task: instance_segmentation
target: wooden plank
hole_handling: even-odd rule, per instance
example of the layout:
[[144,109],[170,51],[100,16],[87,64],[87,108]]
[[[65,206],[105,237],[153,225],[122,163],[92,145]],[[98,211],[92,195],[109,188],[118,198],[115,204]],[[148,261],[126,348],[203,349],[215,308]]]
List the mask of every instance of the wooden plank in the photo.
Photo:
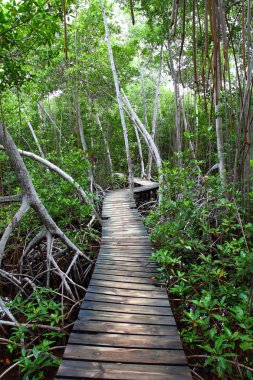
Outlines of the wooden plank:
[[128,364],[104,362],[86,362],[71,360],[63,360],[59,371],[57,375],[57,379],[86,380],[90,378],[114,380],[166,380],[188,380],[192,379],[189,373],[189,369],[186,367],[178,366],[158,365]]
[[[135,228],[133,227],[140,228],[140,220],[136,219],[131,224],[127,225],[122,221],[120,220],[113,220],[109,218],[109,219],[102,220],[102,224],[103,228],[111,228],[115,227],[120,228],[118,227],[126,228],[126,226],[129,226],[131,228]],[[144,226],[144,230],[147,231],[145,227]]]
[[167,316],[172,315],[172,312],[170,307],[161,307],[153,306],[151,309],[149,306],[135,305],[128,305],[112,303],[111,304],[102,302],[84,301],[82,305],[81,304],[81,309],[92,310],[108,311],[112,311],[122,313],[145,314],[152,315]]
[[98,280],[104,280],[116,282],[130,283],[147,284],[161,284],[159,285],[163,284],[158,280],[154,278],[145,278],[122,276],[117,276],[110,274],[111,275],[106,275],[95,273],[94,273],[92,277],[93,279]]
[[158,187],[159,187],[159,183],[139,177],[134,177],[134,184],[140,185],[141,186],[156,185]]
[[154,253],[154,249],[153,251],[152,247],[137,247],[133,246],[129,247],[126,249],[123,247],[118,247],[112,246],[114,247],[109,247],[105,245],[102,244],[101,247],[101,253],[121,253],[128,254],[126,253],[133,254],[149,254],[147,255]]
[[103,243],[105,244],[111,243],[115,244],[117,243],[127,247],[130,245],[134,245],[138,246],[139,245],[143,246],[147,245],[151,247],[152,246],[150,242],[147,238],[146,236],[132,237],[128,237],[128,239],[127,240],[109,236],[108,237],[104,236],[106,237],[103,237]]
[[148,278],[153,279],[158,275],[157,271],[152,271],[154,272],[148,271],[149,272],[134,271],[124,270],[120,270],[116,269],[119,267],[113,267],[111,268],[107,266],[102,267],[100,266],[96,266],[94,272],[94,274],[101,274],[109,276],[112,275],[120,277],[121,276],[127,276],[128,278],[133,277],[137,277],[141,279],[142,278]]
[[128,289],[127,291],[124,289],[118,289],[105,287],[93,286],[90,285],[88,289],[89,292],[104,294],[126,296],[126,295],[134,297],[149,298],[155,298],[159,299],[160,298],[167,299],[168,297],[166,292],[154,291],[136,290],[132,290]]
[[168,302],[167,298],[161,299],[147,298],[133,297],[129,297],[126,293],[125,296],[116,296],[104,294],[95,293],[91,293],[88,291],[85,296],[85,300],[90,301],[92,301],[114,303],[129,305],[150,306],[167,307],[169,303]]
[[105,244],[103,244],[103,238],[101,244],[101,249],[103,250],[107,250],[112,249],[116,250],[120,249],[120,250],[124,249],[126,253],[129,250],[133,251],[137,250],[138,252],[143,251],[147,252],[151,251],[155,251],[154,250],[151,243],[149,241],[149,246],[147,245],[138,244],[136,245],[132,245],[128,246],[127,243],[125,236],[123,239],[123,245],[119,247],[113,244],[111,248],[109,247]]
[[152,274],[157,274],[157,266],[152,266],[135,265],[134,267],[125,263],[121,261],[116,263],[115,261],[112,265],[112,261],[108,261],[102,260],[104,261],[98,261],[97,260],[95,269],[100,269],[126,271],[140,272],[149,274],[154,275]]
[[122,313],[112,309],[109,309],[110,311],[97,312],[96,310],[89,310],[85,309],[85,303],[82,307],[86,310],[81,309],[79,313],[79,320],[96,321],[112,322],[133,323],[160,325],[175,326],[175,321],[172,315],[168,316],[154,315],[132,314],[130,310],[128,313]]
[[134,335],[114,334],[106,333],[92,334],[88,334],[72,333],[68,342],[72,344],[99,346],[122,347],[128,348],[167,349],[182,349],[182,344],[180,338],[177,336],[156,336]]
[[135,263],[148,264],[148,265],[153,264],[151,265],[157,266],[157,264],[153,261],[147,257],[140,257],[136,256],[132,257],[131,255],[128,256],[127,252],[125,256],[121,255],[117,255],[105,254],[99,255],[97,261],[104,261],[102,260],[112,261],[116,260],[119,261]]
[[103,239],[102,244],[102,246],[109,247],[113,248],[113,247],[117,248],[120,247],[124,247],[127,253],[128,246],[129,247],[137,248],[142,247],[151,248],[150,242],[145,242],[140,240],[142,239],[136,239],[136,241],[131,241],[127,242],[127,239],[109,240],[107,240]]
[[147,262],[142,260],[134,261],[117,260],[117,258],[116,258],[113,260],[107,259],[103,259],[103,260],[98,257],[97,262],[103,265],[108,265],[113,266],[117,265],[118,266],[122,266],[126,269],[129,267],[137,267],[140,269],[151,268],[153,271],[155,267],[156,268],[157,268],[157,264],[153,262]]
[[112,259],[125,260],[123,261],[129,260],[133,261],[138,260],[143,260],[154,263],[152,259],[151,261],[151,254],[131,253],[128,252],[124,253],[118,252],[114,253],[110,252],[111,253],[101,253],[99,256],[100,258],[104,259]]
[[125,255],[122,251],[122,253],[118,252],[119,253],[112,253],[99,255],[98,259],[97,257],[97,262],[104,262],[102,261],[109,262],[115,261],[119,262],[119,265],[127,265],[129,262],[129,265],[133,266],[143,266],[141,265],[148,266],[146,265],[156,268],[154,269],[158,268],[158,266],[156,262],[152,260],[151,255],[151,254],[145,256],[137,253],[126,252]]
[[118,256],[129,257],[134,256],[132,257],[137,257],[139,256],[150,260],[154,262],[154,260],[150,258],[152,257],[151,256],[154,252],[152,249],[147,247],[146,249],[139,249],[135,247],[130,247],[130,249],[127,249],[119,247],[109,247],[105,245],[102,244],[101,249],[99,256],[105,255]]
[[129,283],[110,281],[109,278],[106,282],[106,280],[93,279],[93,277],[91,281],[90,280],[90,285],[93,286],[106,287],[122,289],[142,290],[149,290],[151,291],[155,289],[161,289],[161,291],[166,291],[158,286],[156,287],[155,285],[149,284]]
[[[138,238],[140,234],[141,233],[144,239],[145,237],[146,239],[145,232],[135,231],[134,230],[123,231],[119,228],[118,230],[114,230],[113,232],[109,229],[108,229],[105,231],[103,231],[103,239],[108,237],[115,238],[128,239],[130,234],[132,239],[134,238]],[[147,240],[148,242],[148,239]]]
[[139,188],[134,188],[134,193],[140,193],[149,191],[154,190],[158,187],[155,186],[143,186]]
[[106,259],[115,259],[130,260],[131,258],[131,261],[138,260],[139,260],[152,263],[156,265],[158,265],[153,260],[151,257],[151,256],[153,252],[138,252],[132,251],[134,252],[128,251],[127,252],[121,251],[113,251],[109,250],[106,252],[101,252],[101,255],[100,253],[99,258]]
[[174,326],[163,326],[140,324],[116,322],[89,321],[83,320],[77,320],[73,327],[73,331],[78,332],[94,332],[96,333],[103,332],[132,335],[140,335],[169,336],[177,336],[177,328]]
[[117,260],[119,254],[119,258],[127,259],[132,257],[133,259],[134,257],[137,262],[137,259],[139,263],[144,264],[146,263],[157,267],[158,266],[156,262],[151,258],[151,256],[153,252],[151,251],[146,254],[146,256],[137,258],[140,253],[138,253],[138,250],[133,251],[129,250],[122,249],[114,250],[114,252],[111,248],[113,247],[108,247],[108,251],[112,252],[110,253],[109,253],[107,257],[102,258],[102,254],[103,255],[106,255],[106,253],[102,253],[101,257],[99,254],[97,260],[98,261],[105,261],[114,259]]
[[116,264],[114,261],[113,265],[110,261],[99,261],[96,262],[95,271],[96,269],[103,270],[101,269],[108,270],[123,271],[127,272],[132,271],[133,273],[136,272],[140,272],[145,273],[148,275],[152,275],[157,274],[156,268],[158,267],[154,266],[151,267],[149,266],[144,266],[136,265],[135,267],[128,265],[121,261]]
[[127,348],[109,347],[99,346],[95,347],[91,346],[77,345],[68,344],[64,354],[64,358],[68,359],[87,360],[92,361],[97,360],[97,361],[129,363],[148,364],[157,364],[186,365],[186,359],[183,350],[159,350],[149,349]]

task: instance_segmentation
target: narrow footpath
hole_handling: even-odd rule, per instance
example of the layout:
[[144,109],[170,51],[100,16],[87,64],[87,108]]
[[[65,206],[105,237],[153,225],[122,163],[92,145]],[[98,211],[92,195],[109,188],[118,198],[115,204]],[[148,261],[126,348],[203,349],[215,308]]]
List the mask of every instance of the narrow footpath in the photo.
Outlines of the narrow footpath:
[[191,376],[172,313],[166,291],[156,279],[156,265],[150,258],[152,251],[152,245],[137,209],[132,195],[129,190],[123,190],[109,191],[105,198],[103,206],[103,212],[102,241],[100,251],[92,278],[78,317],[71,334],[56,379],[110,379],[145,380],[190,380]]

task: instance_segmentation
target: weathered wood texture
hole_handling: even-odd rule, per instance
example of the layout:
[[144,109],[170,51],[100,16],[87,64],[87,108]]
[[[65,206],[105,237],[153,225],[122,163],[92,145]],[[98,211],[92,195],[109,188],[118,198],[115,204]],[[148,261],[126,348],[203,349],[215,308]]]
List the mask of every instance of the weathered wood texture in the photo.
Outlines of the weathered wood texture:
[[190,373],[167,296],[167,292],[156,278],[156,266],[150,257],[152,253],[152,246],[137,210],[130,190],[119,190],[109,192],[104,200],[103,211],[103,228],[101,249],[89,287],[65,351],[56,379],[95,379],[160,380],[184,380],[191,379]]
[[154,190],[158,189],[159,185],[159,183],[158,182],[154,182],[149,180],[143,179],[136,177],[134,177],[134,184],[138,185],[139,186],[134,188],[134,193],[139,193]]

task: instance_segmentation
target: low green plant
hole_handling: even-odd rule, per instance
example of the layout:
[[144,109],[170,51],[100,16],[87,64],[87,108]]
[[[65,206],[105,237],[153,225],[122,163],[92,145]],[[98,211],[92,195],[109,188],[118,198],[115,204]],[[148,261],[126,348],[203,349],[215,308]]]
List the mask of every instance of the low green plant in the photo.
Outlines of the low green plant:
[[109,177],[109,185],[114,189],[119,189],[124,188],[126,187],[128,183],[127,178],[125,175],[121,175],[120,173],[115,173]]
[[20,324],[12,328],[9,340],[10,342],[7,346],[10,353],[15,353],[20,370],[23,376],[23,380],[40,380],[44,378],[46,368],[59,364],[59,360],[53,356],[52,349],[56,342],[62,337],[62,333],[56,329],[49,329],[56,326],[61,322],[62,316],[61,304],[57,302],[53,299],[54,295],[53,291],[45,288],[38,288],[27,298],[19,294],[14,300],[9,302],[8,306],[13,314]]
[[200,179],[189,169],[178,169],[167,166],[164,171],[165,185],[163,192],[163,202],[157,210],[151,212],[146,219],[146,224],[151,232],[151,237],[157,248],[152,257],[160,264],[161,277],[166,281],[171,299],[180,299],[177,309],[177,317],[182,322],[181,336],[189,351],[193,353],[190,362],[204,365],[221,379],[227,379],[234,378],[253,379],[253,362],[251,353],[253,346],[253,328],[252,303],[250,290],[252,286],[253,267],[252,224],[248,222],[243,225],[243,209],[239,207],[240,203],[240,194],[236,193],[236,200],[231,194],[229,189],[224,190],[219,183],[219,179],[215,176]]

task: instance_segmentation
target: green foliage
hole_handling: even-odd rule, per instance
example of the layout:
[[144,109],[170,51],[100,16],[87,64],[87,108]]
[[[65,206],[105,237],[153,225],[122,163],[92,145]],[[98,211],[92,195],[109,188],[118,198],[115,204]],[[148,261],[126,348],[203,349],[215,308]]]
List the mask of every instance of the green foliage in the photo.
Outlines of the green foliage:
[[23,375],[23,380],[40,380],[44,378],[44,371],[47,367],[59,364],[59,360],[54,357],[51,351],[58,339],[62,336],[61,332],[44,328],[47,325],[53,327],[58,325],[62,319],[62,315],[61,304],[56,302],[53,298],[55,294],[51,290],[44,288],[38,288],[27,298],[19,294],[13,301],[9,302],[8,306],[13,314],[20,323],[19,326],[11,328],[10,342],[7,346],[9,351],[16,354],[18,364]]
[[125,175],[121,175],[118,173],[114,173],[109,179],[109,183],[112,188],[112,189],[116,189],[125,188],[127,186],[128,182],[127,177]]
[[23,0],[18,1],[14,0],[3,1],[0,10],[0,48],[1,52],[0,69],[0,89],[2,90],[10,86],[20,86],[26,81],[33,79],[33,74],[29,71],[27,63],[27,56],[31,50],[52,43],[55,33],[59,31],[61,12],[61,1],[57,0],[49,2],[34,0],[28,2]]
[[[177,313],[184,326],[180,334],[187,346],[197,354],[206,356],[204,365],[208,366],[213,373],[217,373],[219,378],[224,379],[234,371],[233,362],[237,360],[247,366],[252,366],[253,362],[249,354],[253,346],[253,318],[251,313],[252,309],[249,290],[252,284],[253,268],[252,223],[242,226],[238,213],[244,214],[238,207],[234,199],[230,197],[228,188],[225,196],[217,178],[213,176],[200,179],[189,169],[179,169],[166,166],[164,172],[165,184],[163,204],[146,218],[146,224],[151,230],[151,236],[157,247],[153,257],[161,266],[161,276],[167,283],[171,298],[181,298]],[[240,201],[239,193],[236,201]],[[241,378],[239,372],[236,378]]]
[[[94,230],[90,230],[89,233],[83,229],[86,225],[90,218],[91,211],[91,207],[79,198],[73,185],[64,180],[57,174],[51,171],[47,171],[40,163],[25,158],[25,162],[33,181],[35,187],[42,201],[47,208],[50,214],[62,229],[66,230],[68,236],[82,249],[87,249],[91,240],[98,240],[98,233]],[[90,164],[80,149],[72,149],[68,153],[62,152],[60,156],[52,152],[46,156],[49,160],[65,170],[69,174],[87,191],[88,187],[87,169]],[[0,162],[6,169],[3,176],[3,183],[6,189],[6,193],[11,184],[11,193],[19,193],[18,186],[15,176],[8,173],[12,173],[5,155],[0,158]],[[1,207],[0,232],[2,232],[17,210],[19,203]],[[21,235],[26,234],[33,228],[40,223],[32,209],[24,218],[20,226]],[[96,201],[99,202],[95,195],[87,193]],[[82,227],[82,230],[78,230]]]

